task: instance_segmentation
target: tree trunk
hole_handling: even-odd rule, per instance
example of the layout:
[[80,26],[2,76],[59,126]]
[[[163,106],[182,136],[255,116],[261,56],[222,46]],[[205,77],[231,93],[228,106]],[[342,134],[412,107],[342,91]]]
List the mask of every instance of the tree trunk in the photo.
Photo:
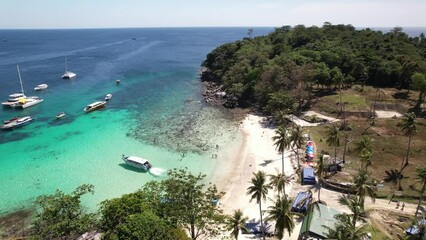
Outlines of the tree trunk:
[[415,108],[418,108],[419,109],[424,100],[423,93],[424,92],[420,92],[419,95],[419,97],[416,104]]
[[346,134],[345,137],[344,149],[343,156],[343,163],[345,163],[345,160],[347,148],[348,137]]
[[195,240],[196,239],[195,232],[195,224],[193,223],[191,223],[191,236],[192,240]]
[[[284,160],[284,149],[282,152],[282,173],[285,178]],[[283,188],[283,193],[284,195],[282,196],[286,196],[285,189],[285,185]]]
[[421,194],[419,200],[417,208],[416,209],[415,216],[416,218],[420,207],[423,196],[426,186],[426,182],[424,182],[422,188]]
[[300,170],[300,165],[299,160],[300,162],[299,153],[299,149],[297,146],[297,153],[296,151],[297,160],[298,170]]
[[404,164],[405,161],[407,161],[403,158],[401,163],[401,167],[398,175],[398,190],[401,191],[402,191],[401,180],[402,182],[402,173],[403,171],[407,165],[406,163]]
[[263,220],[261,208],[261,199],[259,202],[260,216],[261,228],[263,240],[265,240],[265,235],[263,223]]
[[321,202],[320,197],[321,193],[320,195],[322,186],[322,180],[320,180],[318,194],[318,202]]
[[409,154],[411,143],[412,134],[410,134],[409,137],[408,146],[406,156],[406,165],[410,164],[409,163]]

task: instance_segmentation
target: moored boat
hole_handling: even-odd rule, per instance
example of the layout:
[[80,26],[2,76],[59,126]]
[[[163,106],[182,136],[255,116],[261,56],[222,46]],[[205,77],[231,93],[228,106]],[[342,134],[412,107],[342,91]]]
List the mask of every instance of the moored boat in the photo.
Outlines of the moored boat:
[[17,116],[13,118],[8,120],[3,120],[3,123],[6,124],[13,122],[19,119],[21,117]]
[[21,93],[16,93],[9,95],[9,99],[5,102],[1,102],[4,107],[15,108],[22,108],[22,109],[35,105],[44,101],[44,100],[36,96],[31,96],[29,97],[25,96],[24,91],[22,80],[21,78],[19,66],[17,64],[17,69],[20,83],[21,87]]
[[123,161],[128,165],[133,167],[147,171],[152,168],[152,164],[150,163],[146,160],[142,158],[135,156],[125,156],[123,153],[122,157]]
[[76,73],[69,71],[68,70],[67,58],[65,58],[65,71],[63,75],[62,76],[63,79],[70,79],[76,77]]
[[66,114],[63,112],[60,113],[55,116],[57,120],[58,119],[59,119],[65,116]]
[[33,122],[33,118],[30,116],[27,116],[20,118],[15,122],[14,127],[19,127],[29,124],[32,120]]
[[21,127],[30,123],[34,119],[30,116],[24,116],[26,117],[19,118],[9,123],[2,125],[0,128],[4,130],[12,129],[17,127]]
[[46,84],[41,84],[34,88],[35,91],[38,91],[43,90],[48,88],[48,85]]
[[2,103],[3,107],[7,107],[11,108],[15,106],[18,102],[20,98],[25,98],[26,96],[22,93],[15,93],[10,95],[9,96],[9,97],[7,101],[3,102]]
[[20,98],[18,102],[12,107],[17,108],[19,108],[24,109],[35,105],[40,103],[44,101],[44,100],[36,96],[29,96],[31,97]]
[[88,105],[84,108],[84,112],[91,112],[99,109],[104,107],[106,103],[105,101],[99,101],[92,103]]
[[105,101],[109,101],[112,97],[112,94],[107,94],[105,97]]

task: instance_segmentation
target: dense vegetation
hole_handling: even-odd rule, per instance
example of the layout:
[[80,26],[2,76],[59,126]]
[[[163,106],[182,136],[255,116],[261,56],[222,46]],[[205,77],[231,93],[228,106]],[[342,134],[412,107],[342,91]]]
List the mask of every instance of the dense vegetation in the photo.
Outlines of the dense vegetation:
[[[387,33],[370,29],[356,30],[352,25],[333,25],[327,22],[321,27],[307,27],[300,25],[293,27],[285,26],[277,29],[268,35],[254,38],[246,38],[240,41],[225,44],[213,50],[202,64],[206,70],[202,75],[202,80],[214,82],[222,86],[222,90],[226,92],[226,105],[230,107],[259,105],[260,109],[275,114],[279,112],[289,112],[302,109],[310,105],[315,90],[334,87],[339,89],[355,84],[368,85],[384,87],[413,88],[413,81],[419,90],[424,89],[426,85],[423,81],[426,70],[426,39],[423,33],[417,37],[409,37],[399,26]],[[424,94],[418,97],[425,99]]]

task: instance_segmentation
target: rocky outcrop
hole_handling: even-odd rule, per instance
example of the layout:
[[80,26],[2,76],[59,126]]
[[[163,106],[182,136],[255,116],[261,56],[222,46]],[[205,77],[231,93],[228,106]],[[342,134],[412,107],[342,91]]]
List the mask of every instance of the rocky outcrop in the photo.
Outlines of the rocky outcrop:
[[238,99],[228,94],[224,90],[219,77],[215,74],[211,72],[208,68],[204,67],[200,69],[200,78],[203,83],[203,91],[204,101],[214,106],[222,106],[228,108],[234,108],[238,107]]

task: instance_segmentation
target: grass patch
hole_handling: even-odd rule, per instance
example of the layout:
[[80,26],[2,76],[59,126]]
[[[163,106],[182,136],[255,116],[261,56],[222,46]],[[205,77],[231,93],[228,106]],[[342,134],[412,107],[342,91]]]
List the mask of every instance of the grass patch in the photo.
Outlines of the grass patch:
[[[400,128],[396,126],[400,119],[380,119],[376,122],[376,126],[369,128],[369,122],[364,119],[352,119],[348,121],[352,126],[352,130],[346,132],[349,137],[348,149],[346,157],[344,172],[334,175],[332,179],[341,182],[346,182],[351,181],[352,177],[360,166],[359,156],[353,150],[357,139],[361,138],[363,132],[373,140],[373,152],[372,165],[368,168],[372,178],[381,182],[385,176],[385,170],[396,169],[400,170],[401,162],[407,151],[408,138],[401,133]],[[425,139],[426,133],[426,126],[419,126],[417,135],[413,135],[409,161],[410,163],[404,171],[404,178],[402,182],[403,192],[405,196],[415,198],[419,195],[420,185],[416,180],[415,168],[424,164],[424,158],[426,150],[426,143]],[[323,152],[333,157],[334,155],[334,148],[326,145],[327,131],[328,124],[307,128],[312,138],[316,142],[317,148],[317,152]],[[390,194],[394,186],[390,184],[385,183],[383,188],[379,189],[379,194],[382,198]],[[337,157],[341,159],[343,154],[344,139],[342,135],[340,139],[340,148],[338,146]],[[426,119],[418,119],[419,122],[426,124]]]

